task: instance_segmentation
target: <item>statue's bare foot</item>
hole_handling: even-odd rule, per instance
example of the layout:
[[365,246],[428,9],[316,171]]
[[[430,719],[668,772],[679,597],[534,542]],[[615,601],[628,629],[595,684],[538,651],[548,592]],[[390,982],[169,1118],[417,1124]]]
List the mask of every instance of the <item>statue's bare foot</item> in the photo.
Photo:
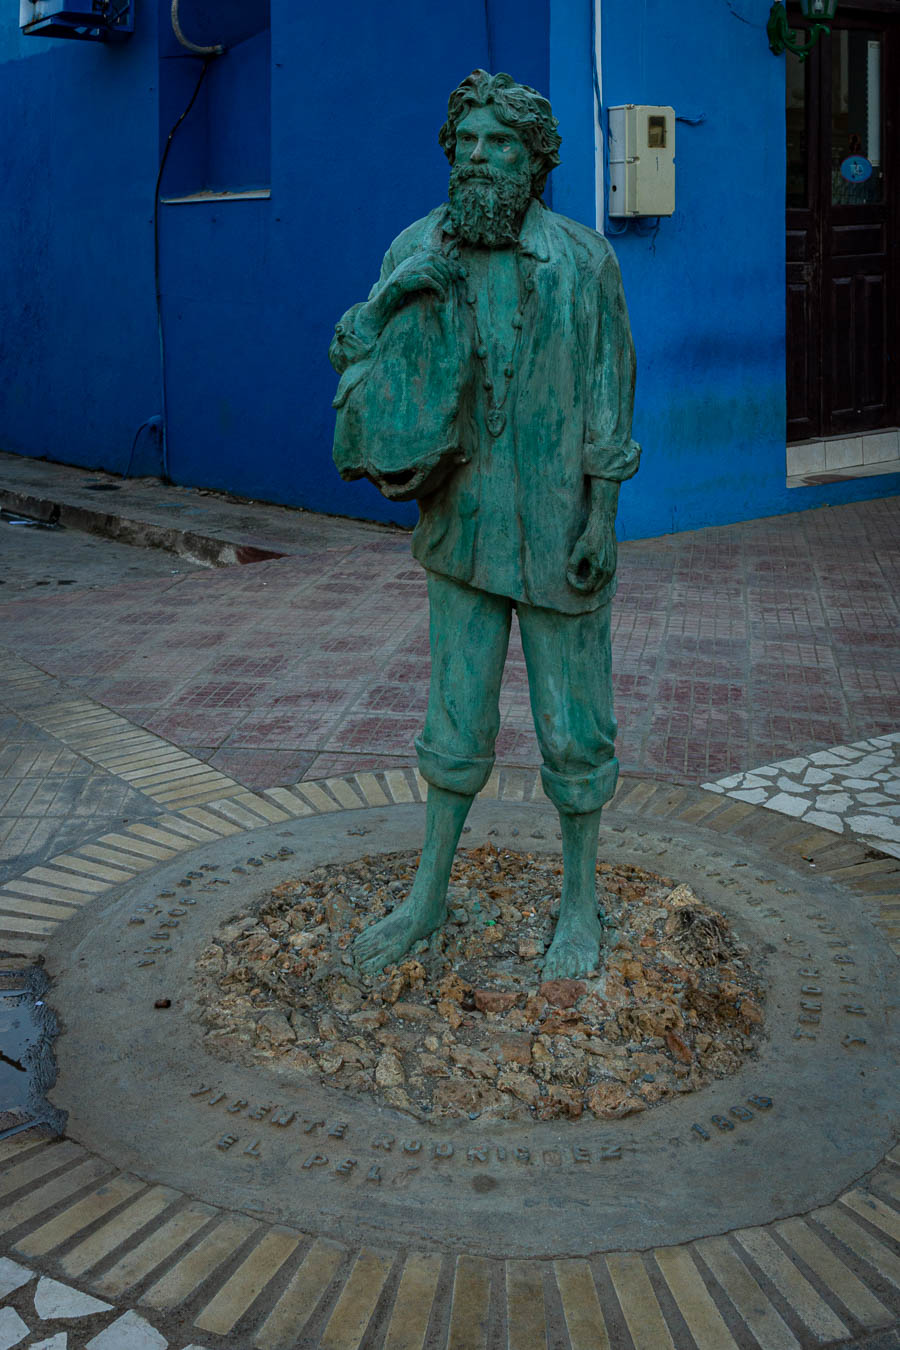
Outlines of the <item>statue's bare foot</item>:
[[543,979],[548,980],[580,977],[598,968],[603,938],[603,927],[597,918],[577,914],[568,919],[563,913],[559,919],[554,937],[543,963]]
[[363,974],[374,975],[388,965],[398,962],[414,944],[441,926],[447,915],[446,904],[443,898],[436,900],[433,896],[417,894],[417,886],[415,883],[409,897],[391,913],[368,927],[356,939],[353,945],[354,958],[357,966]]

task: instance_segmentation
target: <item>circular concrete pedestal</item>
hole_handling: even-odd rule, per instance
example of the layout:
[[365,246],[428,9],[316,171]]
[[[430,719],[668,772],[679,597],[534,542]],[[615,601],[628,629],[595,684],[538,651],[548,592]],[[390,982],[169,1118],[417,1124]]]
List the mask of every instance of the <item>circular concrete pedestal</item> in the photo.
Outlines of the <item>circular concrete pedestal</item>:
[[[877,857],[767,813],[693,790],[628,781],[603,819],[601,857],[639,865],[689,883],[764,958],[768,992],[763,1047],[737,1074],[624,1121],[577,1120],[542,1124],[461,1120],[431,1125],[316,1082],[301,1083],[267,1064],[239,1068],[207,1055],[192,1015],[193,962],[216,927],[284,881],[322,863],[417,847],[425,815],[416,778],[395,771],[393,781],[368,775],[173,814],[158,866],[93,896],[46,943],[51,999],[62,1021],[54,1102],[70,1112],[66,1144],[27,1136],[0,1143],[0,1184],[13,1198],[0,1214],[13,1254],[114,1303],[138,1303],[177,1344],[264,1350],[485,1346],[717,1350],[840,1344],[896,1323],[900,1290],[898,1172],[890,1154],[897,1115],[896,1046],[888,1026],[898,964],[868,915],[864,897],[889,895],[896,875]],[[556,817],[525,772],[500,775],[497,796],[476,803],[466,843],[557,850]]]
[[[69,1111],[69,1134],[123,1168],[139,1166],[150,1179],[299,1226],[314,1212],[318,1230],[343,1240],[361,1234],[399,1244],[429,1242],[450,1250],[516,1257],[585,1256],[597,1251],[665,1245],[779,1219],[826,1202],[881,1160],[891,1141],[897,1103],[895,1057],[887,1025],[890,955],[869,924],[835,884],[790,870],[750,844],[716,847],[698,828],[646,823],[638,833],[609,816],[600,851],[607,862],[652,864],[691,886],[700,898],[727,915],[741,938],[764,956],[769,989],[764,1045],[737,1074],[629,1119],[521,1123],[460,1120],[430,1124],[263,1062],[247,1069],[208,1055],[194,1017],[194,962],[215,931],[241,908],[265,902],[274,886],[323,863],[413,848],[422,837],[423,807],[360,810],[348,824],[326,817],[309,818],[202,849],[191,863],[170,864],[67,925],[47,954],[63,1026],[55,1102]],[[553,808],[496,801],[476,804],[466,843],[558,851]]]

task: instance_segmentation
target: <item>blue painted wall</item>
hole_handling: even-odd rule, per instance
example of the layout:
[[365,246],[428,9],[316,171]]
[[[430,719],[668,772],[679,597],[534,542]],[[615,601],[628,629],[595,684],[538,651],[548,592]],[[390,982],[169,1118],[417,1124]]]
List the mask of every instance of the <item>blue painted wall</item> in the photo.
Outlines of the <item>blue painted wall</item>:
[[563,140],[560,152],[563,161],[550,176],[551,205],[560,213],[593,226],[596,222],[595,150],[596,142],[594,78],[591,56],[594,39],[594,8],[592,0],[552,0],[549,33],[549,94]]
[[152,188],[159,156],[155,12],[146,3],[140,10],[137,34],[120,47],[19,35],[17,5],[5,4],[0,11],[0,312],[0,448],[77,464],[123,470],[137,427],[160,409],[159,366],[153,273]]
[[[162,220],[171,466],[176,479],[326,511],[414,523],[414,505],[390,506],[367,483],[343,484],[331,464],[335,377],[326,355],[334,324],[348,305],[368,293],[389,242],[409,223],[444,199],[448,169],[436,139],[449,91],[473,66],[488,62],[484,0],[463,0],[450,10],[407,3],[395,6],[387,25],[384,11],[365,0],[353,0],[337,14],[326,6],[293,6],[274,0],[272,18],[271,200],[165,207]],[[547,82],[546,0],[520,6],[505,0],[492,8],[490,39],[493,59],[543,88]]]
[[[785,488],[784,59],[770,54],[764,29],[769,6],[746,0],[711,5],[703,0],[602,0],[602,93],[604,108],[625,103],[671,104],[680,118],[676,126],[676,213],[658,223],[607,221],[606,227],[621,263],[638,356],[635,434],[645,449],[639,477],[621,493],[619,526],[622,537],[641,537],[865,498],[899,489],[897,476],[859,479],[819,488]],[[576,213],[587,219],[585,199]]]
[[[185,37],[201,46],[224,45],[225,51],[210,62],[193,108],[174,138],[165,169],[164,195],[170,197],[205,190],[222,191],[266,187],[270,184],[271,86],[270,0],[189,0],[180,7]],[[162,8],[159,26],[160,83],[160,134],[163,144],[188,103],[205,65],[177,42],[168,15],[170,0],[157,0]]]
[[[330,511],[413,521],[415,507],[390,508],[372,488],[342,485],[331,465],[333,373],[326,354],[335,319],[375,280],[386,245],[410,220],[444,199],[448,166],[436,140],[450,90],[470,69],[493,60],[546,89],[548,0],[495,0],[487,23],[483,0],[461,0],[450,10],[399,0],[387,11],[364,0],[328,7],[262,0],[181,0],[183,30],[197,43],[230,43],[228,53],[212,65],[194,109],[174,141],[163,181],[162,197],[271,185],[271,199],[161,205],[160,276],[166,355],[169,469],[174,480]],[[0,178],[7,185],[0,220],[0,447],[115,472],[126,469],[135,432],[162,407],[153,268],[153,189],[165,138],[194,89],[203,62],[179,49],[168,26],[168,0],[139,0],[135,37],[122,47],[21,37],[14,4],[0,11],[0,104],[8,131],[0,143]],[[139,441],[134,471],[156,470],[150,437]]]
[[[450,89],[475,65],[494,65],[551,94],[564,136],[562,165],[550,181],[554,208],[593,224],[595,163],[590,0],[459,0],[453,7],[349,0],[339,8],[274,0],[181,0],[184,29],[196,42],[226,41],[229,53],[211,66],[194,110],[174,141],[162,196],[271,186],[270,198],[161,205],[160,274],[166,353],[169,469],[174,480],[337,513],[413,522],[415,507],[390,505],[366,484],[342,485],[331,465],[333,373],[325,355],[334,322],[371,284],[390,239],[445,196],[447,164],[435,140]],[[652,235],[633,225],[617,238],[639,353],[637,430],[647,453],[641,478],[622,494],[621,528],[633,537],[874,494],[891,486],[880,479],[787,493],[784,487],[783,364],[782,65],[767,52],[761,18],[751,0],[713,6],[694,0],[603,0],[603,100],[671,102],[679,112],[706,115],[699,127],[678,124],[678,212]],[[153,268],[153,188],[165,139],[195,85],[203,63],[176,47],[168,25],[168,0],[139,0],[135,37],[121,48],[19,36],[14,3],[0,10],[0,106],[7,129],[0,140],[0,447],[90,467],[124,471],[136,431],[162,407]],[[157,470],[155,442],[146,435],[138,441],[134,471]],[[708,26],[702,59],[696,50],[691,13]]]

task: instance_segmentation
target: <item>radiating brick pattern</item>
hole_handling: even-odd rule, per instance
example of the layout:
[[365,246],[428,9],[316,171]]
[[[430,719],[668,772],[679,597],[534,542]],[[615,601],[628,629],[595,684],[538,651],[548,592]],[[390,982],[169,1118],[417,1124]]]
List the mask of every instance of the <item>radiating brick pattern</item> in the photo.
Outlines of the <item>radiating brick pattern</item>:
[[49,1142],[35,1130],[0,1142],[0,1225],[8,1254],[0,1256],[0,1334],[14,1327],[37,1338],[64,1321],[77,1345],[100,1350],[202,1350],[239,1345],[245,1350],[295,1350],[299,1345],[337,1350],[502,1347],[513,1350],[747,1350],[801,1350],[864,1343],[875,1333],[893,1334],[900,1308],[898,1156],[892,1153],[866,1183],[810,1214],[652,1251],[618,1251],[581,1258],[527,1261],[343,1243],[227,1211],[112,1169],[74,1144]]

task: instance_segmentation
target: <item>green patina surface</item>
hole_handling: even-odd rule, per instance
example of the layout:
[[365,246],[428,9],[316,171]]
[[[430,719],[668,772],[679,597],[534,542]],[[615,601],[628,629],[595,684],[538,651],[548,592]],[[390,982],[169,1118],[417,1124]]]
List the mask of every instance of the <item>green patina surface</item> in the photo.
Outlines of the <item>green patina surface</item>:
[[423,861],[405,904],[361,935],[354,948],[360,965],[374,971],[395,960],[443,921],[450,864],[469,806],[491,771],[498,720],[499,689],[513,609],[518,610],[546,792],[560,812],[565,870],[559,925],[544,967],[548,978],[580,974],[598,966],[602,936],[593,882],[600,811],[617,782],[608,623],[616,569],[615,520],[620,483],[637,471],[640,450],[630,437],[636,365],[618,265],[607,241],[595,231],[548,210],[539,199],[561,143],[550,106],[538,93],[503,76],[476,71],[453,92],[440,139],[452,166],[448,202],[405,230],[390,247],[368,299],[352,307],[337,324],[330,357],[339,374],[334,460],[344,478],[368,477],[389,498],[418,500],[420,515],[412,550],[429,574],[432,668],[428,715],[417,748],[421,772],[430,785]]

